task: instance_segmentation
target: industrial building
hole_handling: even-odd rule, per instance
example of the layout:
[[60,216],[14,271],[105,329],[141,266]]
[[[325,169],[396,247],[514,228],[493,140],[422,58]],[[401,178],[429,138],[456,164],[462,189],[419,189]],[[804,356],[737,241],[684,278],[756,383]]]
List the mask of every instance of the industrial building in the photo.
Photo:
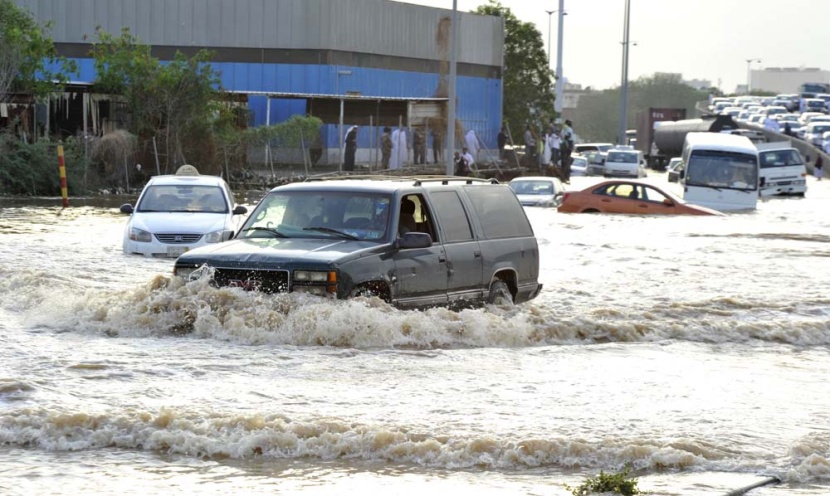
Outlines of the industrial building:
[[[316,115],[326,123],[320,135],[325,148],[323,161],[337,162],[341,142],[340,113],[344,126],[359,125],[357,162],[375,161],[382,126],[435,126],[446,113],[451,11],[385,0],[15,0],[16,4],[29,10],[39,23],[53,22],[51,33],[59,53],[77,61],[81,72],[74,79],[87,84],[95,80],[93,60],[88,55],[97,27],[118,36],[125,27],[151,48],[154,56],[169,61],[178,50],[190,56],[203,47],[214,52],[213,67],[220,72],[223,89],[243,97],[250,111],[250,126],[281,122],[296,114]],[[487,148],[494,148],[502,114],[504,27],[502,18],[459,12],[457,83],[457,119],[462,130],[474,129]]]
[[830,71],[822,70],[818,68],[773,67],[769,67],[761,70],[750,70],[750,88],[754,91],[765,91],[774,93],[789,94],[798,93],[801,85],[805,83],[830,83]]

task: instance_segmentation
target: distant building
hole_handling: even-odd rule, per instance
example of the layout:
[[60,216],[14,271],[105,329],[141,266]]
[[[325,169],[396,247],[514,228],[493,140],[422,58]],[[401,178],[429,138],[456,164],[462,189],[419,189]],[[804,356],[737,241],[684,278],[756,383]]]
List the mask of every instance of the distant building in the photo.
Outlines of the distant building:
[[801,84],[806,83],[826,83],[830,82],[830,71],[824,70],[817,68],[774,67],[771,67],[760,70],[754,70],[750,71],[750,86],[753,91],[763,91],[775,93],[797,93]]
[[[221,73],[221,85],[246,102],[251,125],[276,124],[296,114],[312,114],[325,122],[321,137],[328,162],[337,161],[340,139],[338,125],[342,98],[345,102],[345,126],[359,124],[357,161],[371,161],[382,127],[445,121],[451,10],[383,0],[98,0],[13,0],[19,6],[29,10],[40,23],[53,22],[51,33],[59,53],[77,62],[81,73],[71,79],[81,84],[94,82],[95,72],[89,53],[98,26],[117,37],[124,27],[150,47],[154,56],[169,61],[178,50],[190,56],[203,47],[216,53],[211,65]],[[457,100],[457,117],[465,131],[472,128],[487,147],[494,148],[501,125],[503,94],[504,22],[503,18],[459,12]]]

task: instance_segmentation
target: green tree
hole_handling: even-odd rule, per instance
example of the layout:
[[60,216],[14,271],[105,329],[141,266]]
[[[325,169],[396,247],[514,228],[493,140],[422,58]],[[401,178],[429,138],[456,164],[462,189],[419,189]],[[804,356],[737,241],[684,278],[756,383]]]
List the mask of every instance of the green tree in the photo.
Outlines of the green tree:
[[480,6],[473,13],[503,17],[505,22],[504,70],[503,79],[504,90],[503,117],[511,125],[512,132],[520,132],[526,124],[545,121],[554,116],[554,95],[553,88],[554,74],[548,66],[548,57],[545,51],[541,33],[532,23],[520,21],[509,8],[504,7],[498,0],[488,0],[488,4]]
[[[697,90],[683,83],[678,76],[662,74],[657,74],[650,77],[642,77],[630,83],[628,93],[627,129],[635,129],[637,124],[637,114],[650,108],[681,108],[686,109],[687,118],[697,118],[695,107],[696,103],[708,99],[708,92]],[[618,135],[620,115],[619,111],[621,92],[619,86],[611,89],[586,93],[580,97],[577,108],[571,110],[569,114],[574,122],[577,134],[585,141],[616,142]]]
[[150,47],[144,44],[126,28],[116,37],[98,28],[97,39],[91,50],[96,72],[95,86],[99,91],[122,96],[126,102],[130,117],[128,130],[140,138],[159,137],[165,152],[165,171],[170,171],[171,162],[177,165],[188,162],[188,158],[199,157],[204,159],[205,151],[212,148],[212,136],[204,133],[209,132],[220,102],[219,75],[210,64],[212,52],[201,50],[189,58],[178,51],[173,59],[164,63],[152,56]]
[[6,101],[8,94],[14,91],[18,92],[33,93],[38,96],[54,90],[56,81],[59,86],[66,83],[71,75],[77,71],[76,64],[58,55],[52,39],[48,34],[51,24],[40,26],[29,11],[17,7],[12,0],[0,0],[0,101]]

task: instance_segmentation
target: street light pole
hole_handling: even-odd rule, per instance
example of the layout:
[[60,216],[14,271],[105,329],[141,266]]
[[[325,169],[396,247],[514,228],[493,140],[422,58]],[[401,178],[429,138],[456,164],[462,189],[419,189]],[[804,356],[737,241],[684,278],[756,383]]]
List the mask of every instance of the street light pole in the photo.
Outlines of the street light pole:
[[457,50],[458,19],[457,4],[457,0],[453,0],[453,11],[451,24],[450,65],[449,70],[448,119],[446,133],[445,169],[448,176],[454,175],[454,164],[453,155],[455,148],[455,130],[456,108],[456,102]]
[[554,108],[558,115],[561,117],[563,106],[563,92],[564,84],[562,62],[563,64],[563,41],[564,17],[566,14],[564,10],[564,0],[559,0],[558,21],[558,36],[557,59],[555,91],[556,95],[555,96]]
[[548,67],[550,68],[551,65],[552,53],[551,37],[552,31],[552,14],[556,12],[555,10],[551,11],[544,11],[549,15],[548,34]]
[[622,145],[626,144],[627,115],[628,79],[629,49],[630,41],[630,0],[626,0],[625,6],[624,23],[623,53],[622,68],[622,77],[620,97],[620,119],[618,139],[618,144]]
[[746,59],[747,65],[747,79],[746,92],[748,96],[751,92],[751,64],[752,62],[756,62],[760,63],[762,61],[759,59]]

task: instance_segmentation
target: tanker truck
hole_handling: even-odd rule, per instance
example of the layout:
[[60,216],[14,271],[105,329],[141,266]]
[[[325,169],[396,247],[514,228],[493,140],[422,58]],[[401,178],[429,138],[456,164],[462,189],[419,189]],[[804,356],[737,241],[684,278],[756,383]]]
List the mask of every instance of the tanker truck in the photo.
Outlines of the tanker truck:
[[704,118],[680,120],[672,122],[661,122],[654,128],[654,143],[659,152],[659,155],[668,159],[681,156],[686,135],[691,132],[711,132],[718,133],[738,129],[737,123],[728,115],[718,115]]

